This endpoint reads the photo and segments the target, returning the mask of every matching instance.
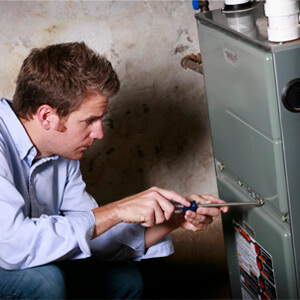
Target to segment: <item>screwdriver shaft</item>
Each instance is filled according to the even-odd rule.
[[[260,201],[246,202],[237,202],[217,203],[212,203],[198,204],[194,201],[191,202],[191,207],[187,207],[179,203],[177,203],[173,201],[171,201],[175,207],[175,213],[178,213],[183,212],[187,210],[191,210],[196,211],[196,209],[199,207],[222,207],[226,206],[230,207],[237,206],[260,206],[264,204],[264,200],[258,200]]]
[[[260,202],[256,201],[254,202],[235,202],[223,203],[219,203],[201,204],[197,204],[197,207],[218,207],[231,206],[258,206],[263,205]]]

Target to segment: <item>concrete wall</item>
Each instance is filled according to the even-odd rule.
[[[182,56],[199,51],[197,32],[191,1],[82,1],[78,2],[66,1],[4,1],[0,2],[1,65],[0,84],[2,97],[12,98],[16,76],[22,61],[32,48],[54,43],[84,40],[90,47],[107,56],[114,66],[119,75],[122,85],[120,94],[111,101],[109,113],[104,121],[105,137],[86,153],[81,162],[83,175],[87,183],[87,190],[102,204],[116,200],[154,185],[173,190],[185,195],[206,193],[217,195],[205,95],[202,76],[192,71],[183,69],[180,65]],[[190,274],[196,282],[202,281],[201,291],[207,286],[207,294],[203,293],[196,298],[226,298],[228,290],[220,290],[220,294],[210,294],[208,282],[226,274],[225,256],[220,218],[216,218],[215,222],[204,232],[188,233],[179,230],[173,233],[176,254],[155,266],[157,270],[167,262],[167,269],[177,268],[177,279],[180,271]],[[211,8],[219,8],[222,2],[211,2]],[[219,286],[227,285],[223,281]]]

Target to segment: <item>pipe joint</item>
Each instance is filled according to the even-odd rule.
[[[273,42],[282,42],[294,40],[300,38],[299,15],[299,4],[297,0],[267,0],[264,6],[265,10],[265,14],[268,18],[268,39]]]
[[[196,54],[198,55],[192,54],[188,55],[182,58],[181,61],[181,66],[185,69],[190,69],[203,75],[203,70],[201,53]]]

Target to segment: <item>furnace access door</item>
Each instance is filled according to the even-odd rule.
[[[226,12],[219,10],[196,14],[196,18],[203,64],[204,76],[217,178],[219,197],[229,202],[246,202],[263,199],[266,203],[260,207],[250,207],[231,208],[229,213],[222,217],[233,299],[293,299],[299,297],[300,243],[300,220],[297,216],[300,210],[300,42],[296,41],[280,44],[269,43],[267,37],[267,21],[263,9],[263,3],[259,2],[251,8],[237,12]]]

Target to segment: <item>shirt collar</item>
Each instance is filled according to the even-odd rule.
[[[4,98],[0,99],[0,118],[2,118],[13,140],[17,150],[20,159],[26,161],[29,166],[32,166],[33,161],[37,154],[37,150],[34,146],[24,127],[19,119],[14,112],[11,107],[11,101]],[[54,155],[50,157],[43,158],[39,160],[39,164],[49,160],[56,159],[60,156]]]
[[[29,137],[25,129],[20,121],[14,112],[11,107],[11,101],[4,98],[0,99],[0,108],[1,116],[13,140],[19,155],[20,159],[24,159],[27,155],[32,154],[37,152]]]

